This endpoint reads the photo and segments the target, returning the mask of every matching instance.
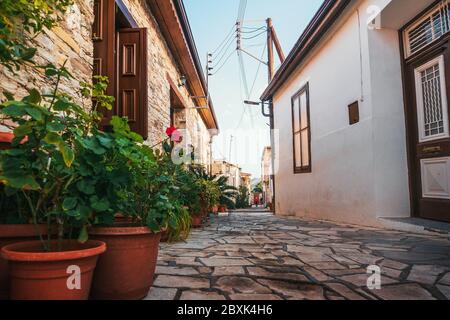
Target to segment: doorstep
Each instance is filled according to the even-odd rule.
[[[450,223],[442,222],[431,220],[419,218],[379,218],[380,222],[383,223],[384,227],[389,228],[395,229],[403,231],[419,233],[428,234],[432,233],[433,234],[437,233],[441,235],[450,236]]]

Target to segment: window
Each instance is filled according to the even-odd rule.
[[[442,0],[420,20],[405,30],[405,39],[406,41],[405,46],[406,56],[408,57],[417,52],[424,47],[438,39],[445,34],[450,31],[450,9],[449,0]]]
[[[441,138],[445,138],[449,136],[448,124],[446,87],[444,71],[445,69],[443,56],[439,56],[416,69],[415,72],[417,104],[419,132],[419,138],[420,142],[424,142]]]
[[[309,84],[306,84],[292,99],[292,117],[293,143],[294,173],[310,173],[312,168],[311,163],[311,142],[310,119],[309,96]]]

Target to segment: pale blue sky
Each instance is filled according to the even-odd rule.
[[[217,65],[215,72],[222,64],[223,68],[210,79],[210,91],[222,134],[215,138],[214,149],[214,157],[218,159],[229,158],[230,150],[230,135],[234,136],[231,151],[231,161],[241,166],[243,171],[251,173],[256,177],[260,177],[260,160],[262,155],[263,147],[270,144],[269,135],[268,119],[262,116],[259,107],[244,107],[242,101],[246,98],[245,87],[240,77],[238,60],[236,52],[232,53],[236,46],[236,41],[231,39],[229,49],[218,52],[213,57],[213,64]],[[319,7],[323,0],[248,0],[245,18],[244,31],[253,31],[253,28],[265,26],[265,19],[271,17],[283,48],[287,55]],[[202,63],[206,64],[206,54],[215,50],[227,36],[236,22],[240,0],[184,0],[185,5]],[[259,62],[244,55],[244,63],[246,70],[249,90],[254,87],[251,96],[251,100],[257,101],[267,84],[267,69],[266,65],[261,65],[258,76],[256,76]],[[262,34],[256,38],[242,41],[242,46],[256,56],[261,57],[265,46],[266,34]],[[261,31],[242,35],[248,37],[257,36]],[[263,60],[267,61],[267,51],[265,51]],[[227,64],[223,64],[229,56]],[[218,60],[223,56],[222,62]],[[278,59],[276,65],[279,65]]]

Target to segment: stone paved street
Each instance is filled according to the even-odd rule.
[[[203,299],[226,300],[247,300],[256,299],[269,300],[292,299],[336,300],[383,299],[450,299],[450,239],[444,236],[415,234],[373,228],[349,226],[324,222],[275,217],[266,213],[247,212],[212,218],[210,225],[198,230],[194,230],[187,242],[161,245],[154,285],[146,299],[164,299],[199,300]],[[380,265],[382,272],[382,290],[369,290],[367,286],[367,265]]]

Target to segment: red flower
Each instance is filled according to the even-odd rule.
[[[177,131],[177,128],[172,126],[166,129],[166,134],[170,137],[172,137],[173,134],[175,134],[173,133]]]
[[[6,143],[11,144],[13,140],[15,137],[13,133],[11,132],[0,132],[0,143]],[[23,144],[27,142],[28,142],[28,136],[25,136],[21,142],[19,143]]]
[[[178,143],[181,142],[183,137],[182,136],[181,132],[175,127],[171,126],[172,127],[167,128],[166,133],[171,139],[171,141]]]

